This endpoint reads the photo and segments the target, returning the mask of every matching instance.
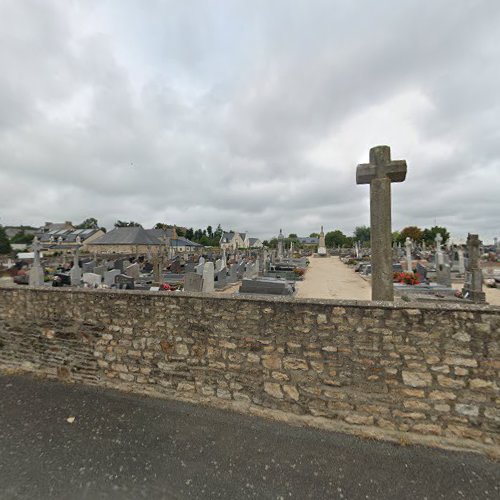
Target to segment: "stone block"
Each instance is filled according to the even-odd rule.
[[[424,372],[415,372],[403,371],[402,376],[404,384],[413,387],[426,387],[432,385],[432,378],[431,374]]]

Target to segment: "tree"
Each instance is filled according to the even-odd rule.
[[[142,226],[138,223],[133,221],[125,221],[117,220],[114,225],[116,227],[140,227]]]
[[[357,226],[354,231],[354,239],[363,243],[368,242],[370,242],[370,228],[366,226]]]
[[[4,228],[2,227],[4,226],[0,226],[0,254],[9,254],[12,250],[10,243]]]
[[[208,225],[206,229],[207,234],[211,239],[213,236],[213,230],[211,225]]]
[[[155,224],[154,229],[159,229],[165,231],[167,230],[168,226],[166,223],[163,223],[159,222]]]
[[[288,239],[293,240],[297,240],[298,238],[297,234],[294,233],[290,233],[288,237]]]
[[[325,242],[327,247],[342,246],[340,247],[347,246],[348,240],[346,236],[343,232],[339,230],[334,230],[336,231],[331,231],[326,233],[325,238]]]
[[[83,221],[83,222],[76,226],[77,229],[97,229],[99,228],[98,221],[96,218],[88,218]]]
[[[24,230],[23,230],[19,232],[18,232],[15,236],[11,238],[10,243],[13,244],[31,244],[32,240],[33,240],[34,236],[33,234],[26,234]]]
[[[438,233],[440,233],[443,239],[442,243],[445,244],[451,235],[445,227],[434,226],[429,229],[424,229],[422,236],[423,240],[426,244],[433,245],[435,244],[435,239]]]
[[[318,238],[321,236],[319,235],[321,234],[317,233],[314,232],[310,234],[309,237],[314,238]]]
[[[401,230],[399,237],[399,241],[403,243],[405,242],[407,237],[408,237],[415,242],[419,242],[421,241],[423,237],[423,233],[422,229],[421,229],[416,226],[409,226]]]

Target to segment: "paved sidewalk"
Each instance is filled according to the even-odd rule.
[[[0,499],[86,499],[191,498],[324,499],[369,499],[500,498],[500,465],[481,456],[417,447],[404,447],[318,430],[293,427],[261,419],[199,406],[32,378],[27,376],[0,376]],[[67,423],[68,417],[76,417],[73,423]]]

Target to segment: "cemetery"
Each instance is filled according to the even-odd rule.
[[[445,244],[439,232],[432,245],[406,238],[404,244],[391,242],[391,183],[405,181],[408,166],[404,160],[392,160],[387,145],[371,149],[369,163],[357,166],[356,183],[370,185],[371,240],[367,246],[355,241],[352,248],[327,246],[324,229],[302,246],[279,231],[275,246],[240,247],[246,233],[224,233],[222,247],[175,245],[175,232],[161,233],[139,227],[116,228],[85,247],[77,234],[69,252],[52,252],[35,236],[30,251],[3,266],[0,291],[0,365],[73,381],[198,402],[287,419],[292,415],[300,423],[388,439],[455,447],[494,454],[500,445],[498,429],[498,335],[500,330],[498,242],[487,248],[476,234],[469,234],[465,244]],[[31,312],[29,317],[17,315],[19,306]]]

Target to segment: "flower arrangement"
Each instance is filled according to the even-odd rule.
[[[398,282],[398,283],[410,285],[416,285],[420,283],[420,282],[417,277],[414,273],[404,272],[395,272],[393,278],[394,282]]]
[[[296,275],[300,277],[304,275],[305,273],[305,269],[301,268],[295,268],[293,271]]]

